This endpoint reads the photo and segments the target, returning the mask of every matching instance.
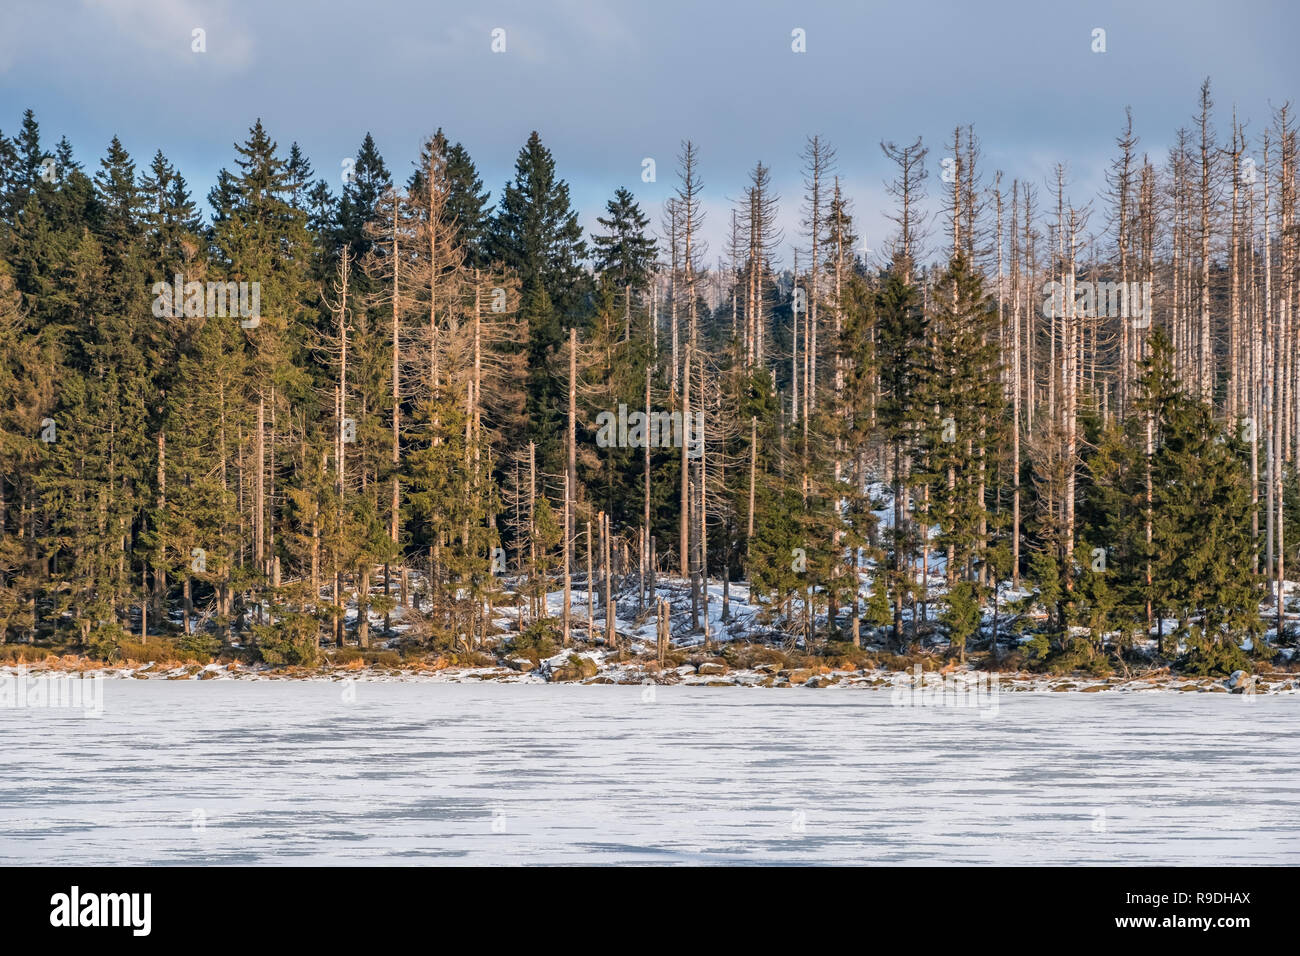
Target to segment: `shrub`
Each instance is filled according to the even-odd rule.
[[[12,662],[22,664],[43,661],[46,657],[60,653],[57,649],[30,645],[6,645],[0,647],[0,661]]]
[[[314,664],[318,657],[319,651],[315,644],[319,630],[319,622],[315,616],[297,612],[284,613],[274,624],[254,626],[253,633],[263,661],[273,666]]]
[[[195,633],[183,634],[177,642],[180,649],[190,658],[201,661],[209,660],[221,652],[221,640],[214,635],[201,631]]]
[[[784,669],[788,662],[785,654],[778,649],[762,644],[730,642],[722,648],[721,656],[728,666],[734,669],[751,669],[763,664],[771,664]]]
[[[1025,663],[1032,668],[1041,667],[1051,651],[1050,639],[1046,633],[1038,632],[1033,635],[1029,641],[1021,645],[1021,650],[1025,657]]]
[[[975,585],[968,581],[962,581],[955,584],[948,593],[945,610],[941,613],[941,620],[948,633],[951,649],[964,657],[967,640],[978,631],[981,621],[981,610],[978,593]]]
[[[913,670],[916,665],[920,665],[923,672],[939,670],[940,663],[932,654],[900,654],[884,651],[876,655],[877,667],[894,672],[908,672]]]
[[[829,642],[824,649],[824,654],[830,665],[838,669],[875,667],[876,655],[871,652],[847,642]]]
[[[460,651],[446,655],[451,666],[462,667],[491,667],[497,664],[496,658],[492,655],[479,651]]]
[[[1253,673],[1253,665],[1248,655],[1233,640],[1210,641],[1198,634],[1193,634],[1187,641],[1187,652],[1175,662],[1175,668],[1182,673],[1195,676],[1227,676],[1237,670]]]
[[[90,632],[86,641],[87,654],[93,658],[109,662],[119,661],[126,657],[121,648],[122,643],[130,644],[132,637],[115,623],[97,625]]]
[[[461,646],[461,642],[456,634],[443,626],[429,614],[408,609],[401,621],[407,628],[403,636],[404,642],[438,653],[452,652]]]
[[[1002,647],[996,659],[991,652],[975,660],[975,668],[982,671],[997,672],[1009,672],[1023,670],[1026,665],[1025,655],[1019,647],[1008,648]]]
[[[558,653],[557,639],[559,634],[553,623],[548,620],[539,620],[531,623],[520,633],[514,635],[510,641],[510,651],[514,654],[531,660],[534,664],[538,664],[542,658],[549,658]]]
[[[1049,669],[1056,674],[1062,674],[1074,671],[1084,671],[1095,676],[1103,677],[1109,675],[1112,670],[1109,659],[1103,654],[1099,653],[1091,640],[1083,637],[1076,636],[1069,639],[1066,647],[1048,658]]]

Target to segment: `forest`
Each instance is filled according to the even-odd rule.
[[[1287,600],[1300,532],[1300,244],[1295,113],[1279,104],[1256,127],[1215,105],[1209,80],[1188,99],[1188,123],[1157,156],[1144,150],[1133,115],[1117,116],[1103,191],[1076,197],[1067,163],[1031,182],[989,168],[974,128],[957,124],[944,144],[884,137],[891,236],[869,252],[840,179],[861,157],[839,157],[827,136],[809,135],[799,156],[801,193],[778,196],[770,166],[715,172],[695,141],[681,142],[671,199],[651,211],[621,187],[586,233],[554,157],[536,131],[518,151],[512,178],[494,195],[465,146],[437,128],[414,157],[389,164],[367,133],[343,177],[318,175],[302,149],[255,121],[202,204],[163,152],[133,159],[115,137],[97,162],[44,133],[30,109],[0,140],[0,642],[115,660],[163,643],[203,657],[237,652],[272,665],[316,663],[331,648],[397,646],[474,656],[510,640],[629,649],[614,620],[662,616],[665,587],[689,602],[661,628],[661,642],[716,642],[736,592],[761,610],[750,638],[804,649],[977,652],[1018,665],[1093,670],[1138,663],[1225,674],[1295,645]],[[705,206],[730,196],[724,249],[705,243]]]

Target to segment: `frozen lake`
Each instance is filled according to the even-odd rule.
[[[592,864],[609,863],[949,863],[1300,864],[1300,699],[1293,695],[1255,698],[1203,693],[1002,693],[996,715],[965,708],[893,706],[889,690],[687,688],[619,686],[357,683],[352,702],[341,685],[323,682],[108,680],[100,720],[58,710],[0,709],[0,863]]]

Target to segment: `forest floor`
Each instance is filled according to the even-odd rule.
[[[1240,674],[1227,678],[1180,675],[1163,668],[1128,677],[1096,677],[1081,673],[1055,675],[1025,671],[982,671],[972,664],[916,672],[869,666],[848,667],[819,663],[808,666],[784,666],[776,662],[732,669],[722,657],[659,666],[657,661],[576,648],[534,664],[526,659],[511,659],[492,665],[462,666],[442,656],[423,660],[404,659],[395,665],[353,657],[345,665],[331,662],[313,666],[273,666],[221,660],[206,664],[165,661],[105,663],[74,655],[54,656],[0,667],[0,675],[71,673],[127,678],[173,680],[294,680],[474,683],[487,682],[535,684],[556,683],[771,688],[865,689],[907,694],[918,691],[917,706],[981,706],[982,695],[1010,692],[1126,692],[1159,691],[1250,694],[1300,693],[1300,673],[1286,667],[1243,678]],[[972,700],[963,705],[963,694]]]
[[[669,602],[672,639],[660,658],[652,602],[640,601],[635,575],[615,595],[615,647],[605,643],[605,608],[597,595],[589,633],[586,589],[575,587],[571,596],[571,640],[563,647],[559,632],[563,592],[547,594],[545,627],[532,629],[525,599],[495,608],[488,640],[482,647],[441,646],[420,636],[399,605],[385,616],[371,610],[370,646],[322,647],[313,664],[269,666],[254,649],[233,645],[212,656],[184,651],[173,638],[152,635],[147,643],[126,645],[117,659],[105,662],[58,647],[16,646],[0,648],[0,674],[74,672],[160,680],[254,680],[277,679],[395,681],[618,684],[887,690],[919,703],[978,705],[979,695],[1000,691],[1105,693],[1151,691],[1253,694],[1300,693],[1300,658],[1292,647],[1282,647],[1271,662],[1257,661],[1252,673],[1211,676],[1180,673],[1168,663],[1181,647],[1168,645],[1165,660],[1155,654],[1155,640],[1124,655],[1111,654],[1080,668],[1049,670],[1031,661],[1019,645],[1031,639],[1002,631],[996,658],[987,638],[973,642],[963,662],[931,619],[905,653],[896,653],[884,634],[863,626],[861,648],[844,641],[816,643],[809,653],[801,637],[766,623],[743,583],[730,585],[724,621],[722,584],[710,582],[708,607],[692,608],[688,581],[666,577],[656,582],[655,597]],[[349,639],[355,635],[356,607],[349,609]],[[707,619],[709,639],[706,647],[703,624]],[[824,615],[817,626],[825,633]]]

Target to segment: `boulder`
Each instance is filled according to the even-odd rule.
[[[1248,674],[1243,670],[1238,670],[1233,672],[1225,682],[1228,689],[1231,693],[1238,694],[1254,693],[1255,687],[1255,681],[1253,675]]]
[[[557,682],[579,681],[595,677],[598,672],[598,665],[589,658],[571,655],[566,662],[552,668],[549,680]]]

